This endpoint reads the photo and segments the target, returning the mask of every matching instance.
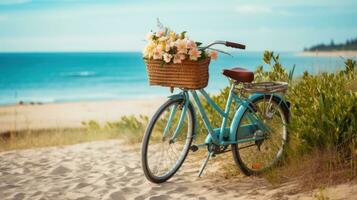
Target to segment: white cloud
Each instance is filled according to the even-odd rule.
[[[18,4],[22,4],[31,2],[31,0],[0,0],[0,5],[7,5]]]
[[[272,8],[267,6],[259,5],[247,4],[245,5],[240,5],[236,7],[236,11],[242,14],[257,14],[268,13],[272,13]]]
[[[282,7],[268,5],[258,4],[244,4],[236,7],[235,11],[239,13],[240,14],[245,14],[249,15],[258,14],[275,14],[287,16],[292,14],[290,12],[281,8]]]

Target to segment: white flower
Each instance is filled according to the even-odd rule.
[[[175,46],[175,42],[174,42],[170,40],[166,43],[168,43],[170,47],[174,47]]]
[[[210,59],[217,60],[218,56],[218,52],[216,51],[213,51],[209,52],[209,56],[212,58]]]
[[[196,49],[198,48],[194,48],[189,51],[190,59],[190,60],[194,60],[195,61],[200,57],[202,52],[198,50]]]
[[[148,32],[146,35],[146,39],[149,41],[151,41],[153,37],[153,33],[152,32]]]
[[[171,61],[172,55],[171,55],[167,53],[166,53],[162,56],[164,57],[164,61],[167,63],[169,63]]]
[[[178,53],[181,53],[186,54],[187,52],[187,44],[186,39],[178,39],[175,43],[175,45],[177,48]]]

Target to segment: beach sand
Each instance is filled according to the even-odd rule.
[[[164,103],[166,99],[164,98],[140,99],[117,100],[109,101],[83,102],[67,103],[36,104],[34,105],[27,104],[23,105],[18,105],[0,106],[0,132],[19,130],[55,128],[75,128],[82,127],[81,122],[91,120],[95,120],[100,123],[105,123],[105,122],[118,120],[121,116],[128,115],[139,115],[141,114],[151,116],[157,109],[160,105]]]
[[[332,199],[354,199],[357,194],[357,185],[345,184],[339,185],[332,188],[325,188],[322,192],[318,190],[304,193],[297,192],[298,185],[293,182],[278,186],[273,186],[264,179],[256,177],[248,177],[220,178],[216,174],[221,169],[216,159],[210,160],[207,170],[202,178],[198,178],[197,174],[202,157],[197,157],[191,152],[183,166],[175,176],[167,182],[162,184],[154,184],[147,181],[141,168],[139,146],[129,146],[118,140],[108,140],[67,146],[4,152],[0,153],[0,196],[2,200],[15,199],[49,199],[53,200],[60,199],[111,199],[116,200],[131,199],[197,199],[201,200],[208,199],[314,199],[318,195]]]
[[[105,140],[72,145],[0,152],[0,200],[21,199],[29,199],[33,200],[42,199],[58,200],[69,199],[111,199],[115,200],[132,199],[138,200],[143,199],[197,199],[201,200],[210,199],[316,199],[316,195],[323,195],[332,199],[354,199],[357,195],[357,184],[344,184],[324,189],[323,194],[318,190],[302,193],[296,189],[300,187],[296,181],[277,186],[272,186],[265,178],[240,176],[224,178],[222,174],[222,155],[225,162],[233,162],[230,152],[211,159],[202,178],[197,177],[198,171],[203,158],[203,154],[190,152],[184,164],[177,174],[167,182],[162,184],[153,184],[146,180],[141,167],[140,144],[132,145],[125,144],[124,140]],[[94,102],[65,103],[36,105],[16,105],[0,107],[0,120],[1,130],[13,129],[16,121],[16,129],[25,129],[81,127],[81,122],[92,119],[102,123],[115,120],[124,115],[132,114],[136,115],[143,114],[151,115],[166,100],[164,98],[145,100],[125,100]]]
[[[353,57],[357,57],[357,51],[303,51],[305,52],[300,52],[296,54],[299,56],[312,56],[329,57],[343,57],[348,58]]]

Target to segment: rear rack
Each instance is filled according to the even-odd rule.
[[[277,93],[286,93],[286,92],[288,89],[288,83],[284,82],[259,82],[257,83],[243,83],[243,87],[241,89],[243,92],[254,93],[270,94]]]

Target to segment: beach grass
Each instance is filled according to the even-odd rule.
[[[93,141],[111,139],[119,138],[119,135],[114,132],[108,132],[92,130],[88,130],[87,128],[67,128],[69,129],[61,128],[56,129],[29,130],[27,130],[16,132],[10,132],[3,134],[0,138],[0,151],[5,151],[23,149],[36,148],[56,146],[61,146]]]

